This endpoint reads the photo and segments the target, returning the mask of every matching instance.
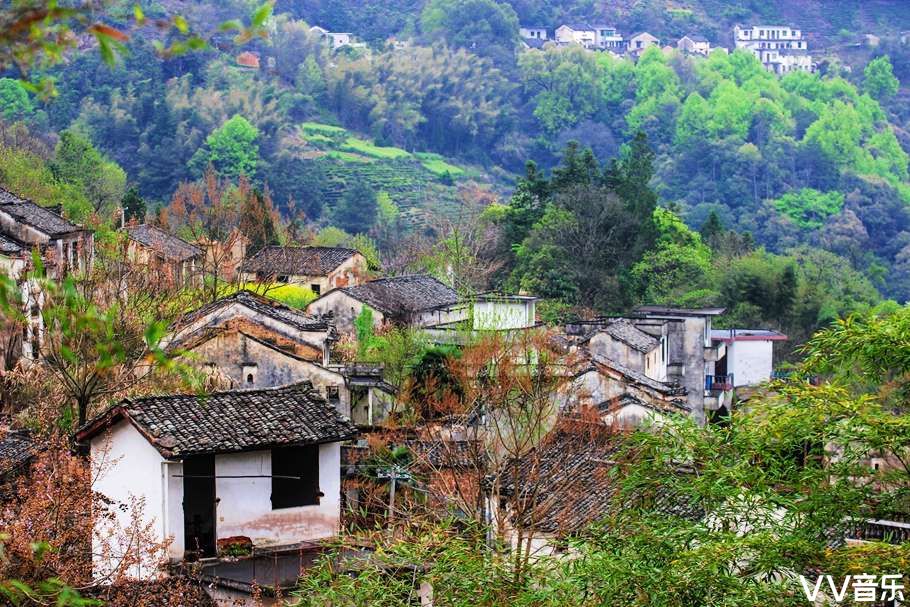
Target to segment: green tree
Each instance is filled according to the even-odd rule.
[[[332,222],[346,232],[352,234],[368,232],[375,223],[378,211],[377,194],[365,182],[358,180],[348,186],[332,212]]]
[[[880,100],[884,100],[894,96],[898,91],[900,83],[893,73],[893,69],[889,56],[885,55],[874,59],[868,63],[864,70],[864,88],[866,92],[874,98]]]
[[[827,218],[840,212],[844,203],[844,194],[837,192],[829,192],[825,193],[809,188],[804,188],[798,191],[787,193],[773,202],[778,211],[791,218],[801,227],[807,229],[815,229],[821,227]]]
[[[67,183],[81,186],[95,211],[109,211],[121,202],[126,188],[126,174],[120,166],[104,157],[92,144],[89,139],[75,131],[69,130],[62,133],[55,151],[55,156],[50,165],[56,178]]]
[[[35,108],[28,93],[25,89],[20,81],[9,78],[0,78],[0,114],[5,119],[10,121],[27,120],[33,116],[35,112]]]
[[[254,177],[259,160],[258,130],[245,118],[238,113],[208,136],[204,146],[199,149],[189,163],[197,173],[201,174],[207,165],[211,164],[219,175],[230,178],[237,178],[241,176]]]
[[[494,0],[430,0],[424,7],[420,17],[421,29],[428,34],[439,34],[452,46],[469,48],[478,54],[491,58],[497,63],[504,64],[512,60],[514,49],[518,42],[518,16],[508,3]]]
[[[140,223],[144,223],[147,210],[145,200],[140,196],[138,188],[134,185],[129,187],[124,196],[122,201],[122,205],[124,216],[124,221],[129,222],[134,220]]]

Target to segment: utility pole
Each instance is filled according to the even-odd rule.
[[[394,521],[395,515],[395,504],[397,483],[399,480],[404,481],[409,481],[413,479],[409,473],[397,465],[394,465],[388,469],[380,470],[377,474],[377,478],[382,479],[388,479],[390,483],[389,510],[388,517],[389,522]]]

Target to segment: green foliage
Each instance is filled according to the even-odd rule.
[[[67,131],[62,134],[56,147],[54,160],[49,164],[57,180],[72,184],[78,184],[84,191],[95,211],[109,213],[122,201],[126,188],[126,174],[117,164],[106,159],[94,147],[87,137],[75,131]]]
[[[868,63],[864,70],[864,90],[872,97],[879,100],[884,100],[894,96],[898,91],[900,84],[898,80],[893,73],[893,68],[891,63],[889,57],[886,55],[874,59]]]
[[[129,222],[134,220],[139,223],[144,223],[146,215],[147,209],[145,201],[140,195],[137,186],[131,186],[126,192],[122,201],[122,205],[125,221]]]
[[[0,78],[0,116],[7,120],[12,121],[29,120],[35,113],[35,108],[29,95],[20,81],[9,78]]]
[[[376,220],[378,210],[377,195],[365,182],[357,181],[347,188],[332,212],[332,218],[334,223],[343,230],[349,233],[359,233],[366,232],[372,227]]]
[[[199,175],[210,163],[220,176],[236,178],[242,175],[249,177],[254,176],[259,160],[259,151],[257,143],[259,132],[247,119],[240,115],[235,115],[207,137],[203,148],[199,149],[189,163]]]
[[[378,146],[366,141],[352,137],[348,137],[344,143],[342,149],[382,159],[393,159],[407,157],[411,157],[408,152],[399,148]]]
[[[809,188],[805,188],[796,192],[790,192],[774,201],[774,205],[780,212],[794,220],[801,227],[807,229],[816,229],[822,226],[825,220],[832,215],[839,213],[844,203],[844,195],[839,192],[831,192],[825,193]]]

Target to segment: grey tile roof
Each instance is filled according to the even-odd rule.
[[[188,313],[174,324],[178,327],[188,324],[221,308],[236,304],[242,305],[257,313],[281,322],[302,331],[319,331],[328,330],[329,326],[327,322],[307,315],[301,311],[293,308],[274,300],[246,290],[242,290],[230,295],[219,299]]]
[[[707,38],[701,35],[693,34],[688,34],[684,36],[684,38],[688,38],[694,42],[701,43],[708,42]]]
[[[387,315],[395,317],[411,313],[435,309],[457,304],[458,298],[456,292],[450,287],[429,275],[407,275],[380,279],[352,287],[343,287],[339,289],[352,297]]]
[[[764,340],[775,341],[782,341],[788,339],[786,335],[780,332],[773,330],[751,329],[712,329],[711,334],[712,340],[733,342],[732,341]]]
[[[503,493],[510,496],[519,491],[519,498],[526,497],[527,501],[523,519],[514,521],[517,525],[561,536],[577,534],[593,523],[601,520],[622,506],[619,499],[617,481],[610,472],[621,449],[623,434],[612,433],[604,427],[593,431],[557,429],[543,439],[541,443],[518,461],[518,467],[507,466],[502,482]],[[699,517],[702,511],[691,499],[666,492],[657,497],[657,508],[663,513],[686,517]]]
[[[14,238],[0,234],[0,253],[7,255],[19,255],[25,252],[28,247]]]
[[[32,439],[31,435],[26,431],[18,430],[20,431],[8,431],[0,439],[0,479],[17,470],[29,462],[39,450],[38,447]]]
[[[77,432],[77,440],[84,441],[100,433],[113,422],[122,418],[129,419],[165,458],[178,458],[195,454],[231,453],[279,446],[314,444],[346,440],[357,435],[357,429],[319,394],[309,381],[277,388],[220,392],[208,395],[178,394],[124,400],[87,424]]]
[[[672,400],[667,402],[653,401],[645,401],[634,396],[628,393],[624,393],[618,397],[598,403],[595,408],[602,414],[609,414],[626,407],[636,405],[659,412],[666,413],[680,413],[688,411],[683,400]]]
[[[637,328],[632,322],[627,319],[618,319],[607,326],[604,331],[612,337],[628,345],[639,352],[647,353],[653,350],[660,344],[659,340]]]
[[[55,237],[78,231],[83,231],[82,227],[67,220],[57,213],[42,207],[29,200],[19,197],[0,186],[0,211],[7,213],[19,222],[26,224],[50,236]]]
[[[298,275],[321,276],[328,274],[350,258],[359,252],[353,249],[338,247],[295,247],[267,246],[241,264],[239,271],[249,273],[264,273],[270,275]]]
[[[652,389],[663,394],[673,396],[686,394],[686,388],[677,385],[661,382],[611,359],[595,355],[591,358],[595,364],[602,365],[622,374],[629,381]]]
[[[126,227],[126,231],[131,239],[159,253],[169,260],[174,261],[184,261],[202,255],[201,249],[155,226],[144,224]]]

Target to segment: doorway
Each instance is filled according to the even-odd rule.
[[[183,483],[184,493],[183,509],[184,513],[184,525],[185,559],[194,560],[199,558],[214,557],[216,553],[216,540],[215,517],[216,500],[215,479],[215,459],[213,455],[193,456],[184,460],[183,465],[184,479]]]

